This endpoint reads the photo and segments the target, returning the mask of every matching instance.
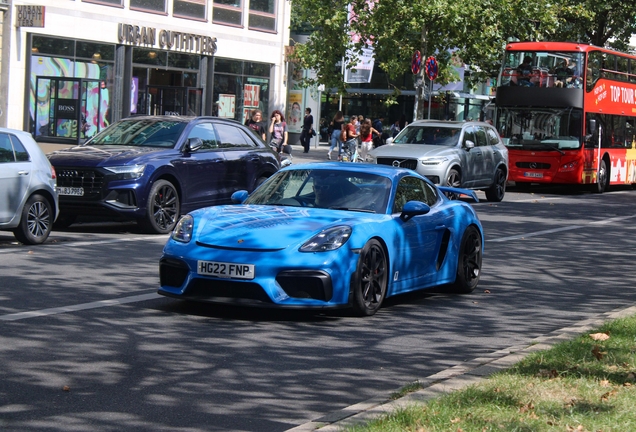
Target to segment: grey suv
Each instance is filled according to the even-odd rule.
[[[508,173],[508,152],[494,126],[484,122],[457,122],[421,120],[408,125],[392,140],[387,140],[387,145],[379,147],[369,153],[373,163],[409,168],[416,171],[438,185],[484,190],[488,201],[500,202],[504,197]]]
[[[7,231],[12,231],[17,239],[24,244],[36,244],[43,243],[48,237],[58,213],[58,201],[56,191],[56,174],[45,155],[38,145],[28,133],[12,129],[0,128],[0,230]]]

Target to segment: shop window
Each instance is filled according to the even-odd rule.
[[[110,44],[102,44],[78,41],[76,44],[76,57],[78,58],[89,59],[93,61],[114,61],[115,53],[115,46]]]
[[[274,0],[250,0],[249,21],[248,28],[253,29],[272,31],[272,32],[276,30],[276,23],[275,6],[276,4]]]
[[[215,58],[215,72],[219,72],[237,74],[242,74],[242,67],[243,63],[241,61],[237,61],[228,59]]]
[[[264,77],[269,78],[270,74],[270,64],[261,63],[247,62],[245,64],[246,68],[245,73],[247,75]]]
[[[133,63],[152,65],[161,66],[167,66],[167,52],[149,49],[139,48],[133,48]]]
[[[130,8],[139,10],[156,12],[165,13],[166,11],[166,0],[130,0]]]
[[[181,68],[185,69],[198,70],[199,68],[200,57],[196,55],[175,53],[169,51],[168,56],[168,66],[170,67]]]
[[[123,0],[83,0],[84,2],[89,3],[93,3],[106,5],[119,6],[123,6]]]
[[[173,11],[173,16],[192,18],[200,20],[206,20],[206,0],[174,0]]]
[[[238,26],[242,26],[242,8],[243,10],[242,0],[213,0],[213,22],[216,23],[226,24]]]
[[[32,43],[32,54],[42,54],[54,56],[70,57],[74,57],[74,40],[64,39],[58,39],[49,37],[33,36]]]

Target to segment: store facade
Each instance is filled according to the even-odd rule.
[[[0,83],[8,97],[1,108],[7,113],[2,119],[7,126],[28,131],[39,141],[66,143],[82,142],[118,119],[132,115],[214,115],[244,121],[252,109],[258,108],[267,113],[275,108],[284,109],[286,94],[284,78],[284,46],[288,38],[289,8],[285,1],[266,0],[255,6],[239,0],[230,8],[225,1],[219,8],[215,1],[150,0],[58,1],[41,1],[39,6],[13,4],[10,10],[14,30],[9,50],[10,73]],[[27,10],[31,17],[41,13],[42,20],[23,21]],[[266,9],[271,12],[256,11],[250,8]]]

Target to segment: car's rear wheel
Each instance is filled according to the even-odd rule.
[[[506,186],[506,177],[504,172],[500,167],[496,172],[494,177],[494,181],[490,188],[485,190],[485,194],[488,201],[495,202],[499,202],[503,200],[505,194]]]
[[[378,240],[372,239],[364,246],[360,254],[354,280],[353,293],[353,308],[356,315],[361,316],[370,316],[376,313],[385,297],[388,283],[388,260],[384,249]]]
[[[254,190],[255,190],[261,185],[269,178],[263,176],[261,177],[260,177],[255,181],[255,185]]]
[[[35,194],[28,199],[22,211],[19,225],[14,229],[13,233],[17,240],[24,244],[34,245],[43,243],[48,237],[52,229],[53,217],[53,213],[52,206],[48,199],[41,195]]]
[[[177,222],[180,212],[180,203],[178,194],[173,184],[165,180],[158,180],[153,185],[149,193],[147,204],[147,211],[146,218],[140,221],[143,228],[146,232],[163,234],[171,232]]]
[[[446,180],[446,185],[452,187],[461,188],[461,174],[455,169],[451,169],[448,174]],[[455,193],[446,193],[447,198],[454,200],[458,199],[459,195]]]
[[[456,280],[450,287],[450,291],[460,293],[469,293],[473,291],[479,282],[482,263],[482,240],[479,230],[474,226],[469,226],[465,231],[462,237],[459,253]]]

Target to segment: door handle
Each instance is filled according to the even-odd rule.
[[[29,171],[20,171],[19,170],[18,175],[28,175],[29,173]]]

